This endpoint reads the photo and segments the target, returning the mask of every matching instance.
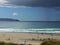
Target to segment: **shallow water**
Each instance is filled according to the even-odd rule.
[[[60,33],[60,22],[16,22],[4,21],[0,21],[0,32],[26,32],[39,33]]]

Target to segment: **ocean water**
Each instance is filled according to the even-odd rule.
[[[60,33],[60,22],[19,22],[11,21],[13,22],[7,21],[0,21],[0,32],[24,32],[37,33]]]

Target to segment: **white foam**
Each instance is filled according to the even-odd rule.
[[[60,33],[60,31],[57,30],[60,30],[60,28],[48,28],[42,29],[44,28],[40,29],[20,29],[8,28],[0,28],[0,32],[27,32],[38,33]],[[50,30],[51,30],[51,31],[50,32]],[[54,30],[56,31],[53,31]]]
[[[0,28],[0,32],[11,32],[15,31],[15,29],[9,28]]]
[[[59,28],[54,29],[56,28],[48,28],[42,29],[44,28],[40,29],[19,29],[14,32],[30,32],[34,33],[32,32],[39,33],[60,33],[60,30],[59,32],[60,28],[58,29]]]
[[[56,30],[60,30],[60,28],[43,28],[39,29],[31,29],[34,30],[43,30],[41,31],[46,30],[44,31],[48,30],[46,31],[51,30],[49,31]]]

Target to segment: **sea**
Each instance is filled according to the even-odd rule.
[[[47,22],[43,21],[0,21],[0,32],[17,32],[21,33],[19,32],[30,33],[60,33],[60,22],[56,21],[57,22],[53,21],[45,21]]]

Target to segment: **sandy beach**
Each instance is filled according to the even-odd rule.
[[[42,34],[36,34],[24,33],[0,33],[0,41],[6,42],[9,43],[14,43],[23,44],[27,43],[26,44],[39,45],[40,45],[42,41],[39,40],[43,39],[47,39],[50,38],[51,39],[55,39],[60,40],[60,35],[54,35]]]

